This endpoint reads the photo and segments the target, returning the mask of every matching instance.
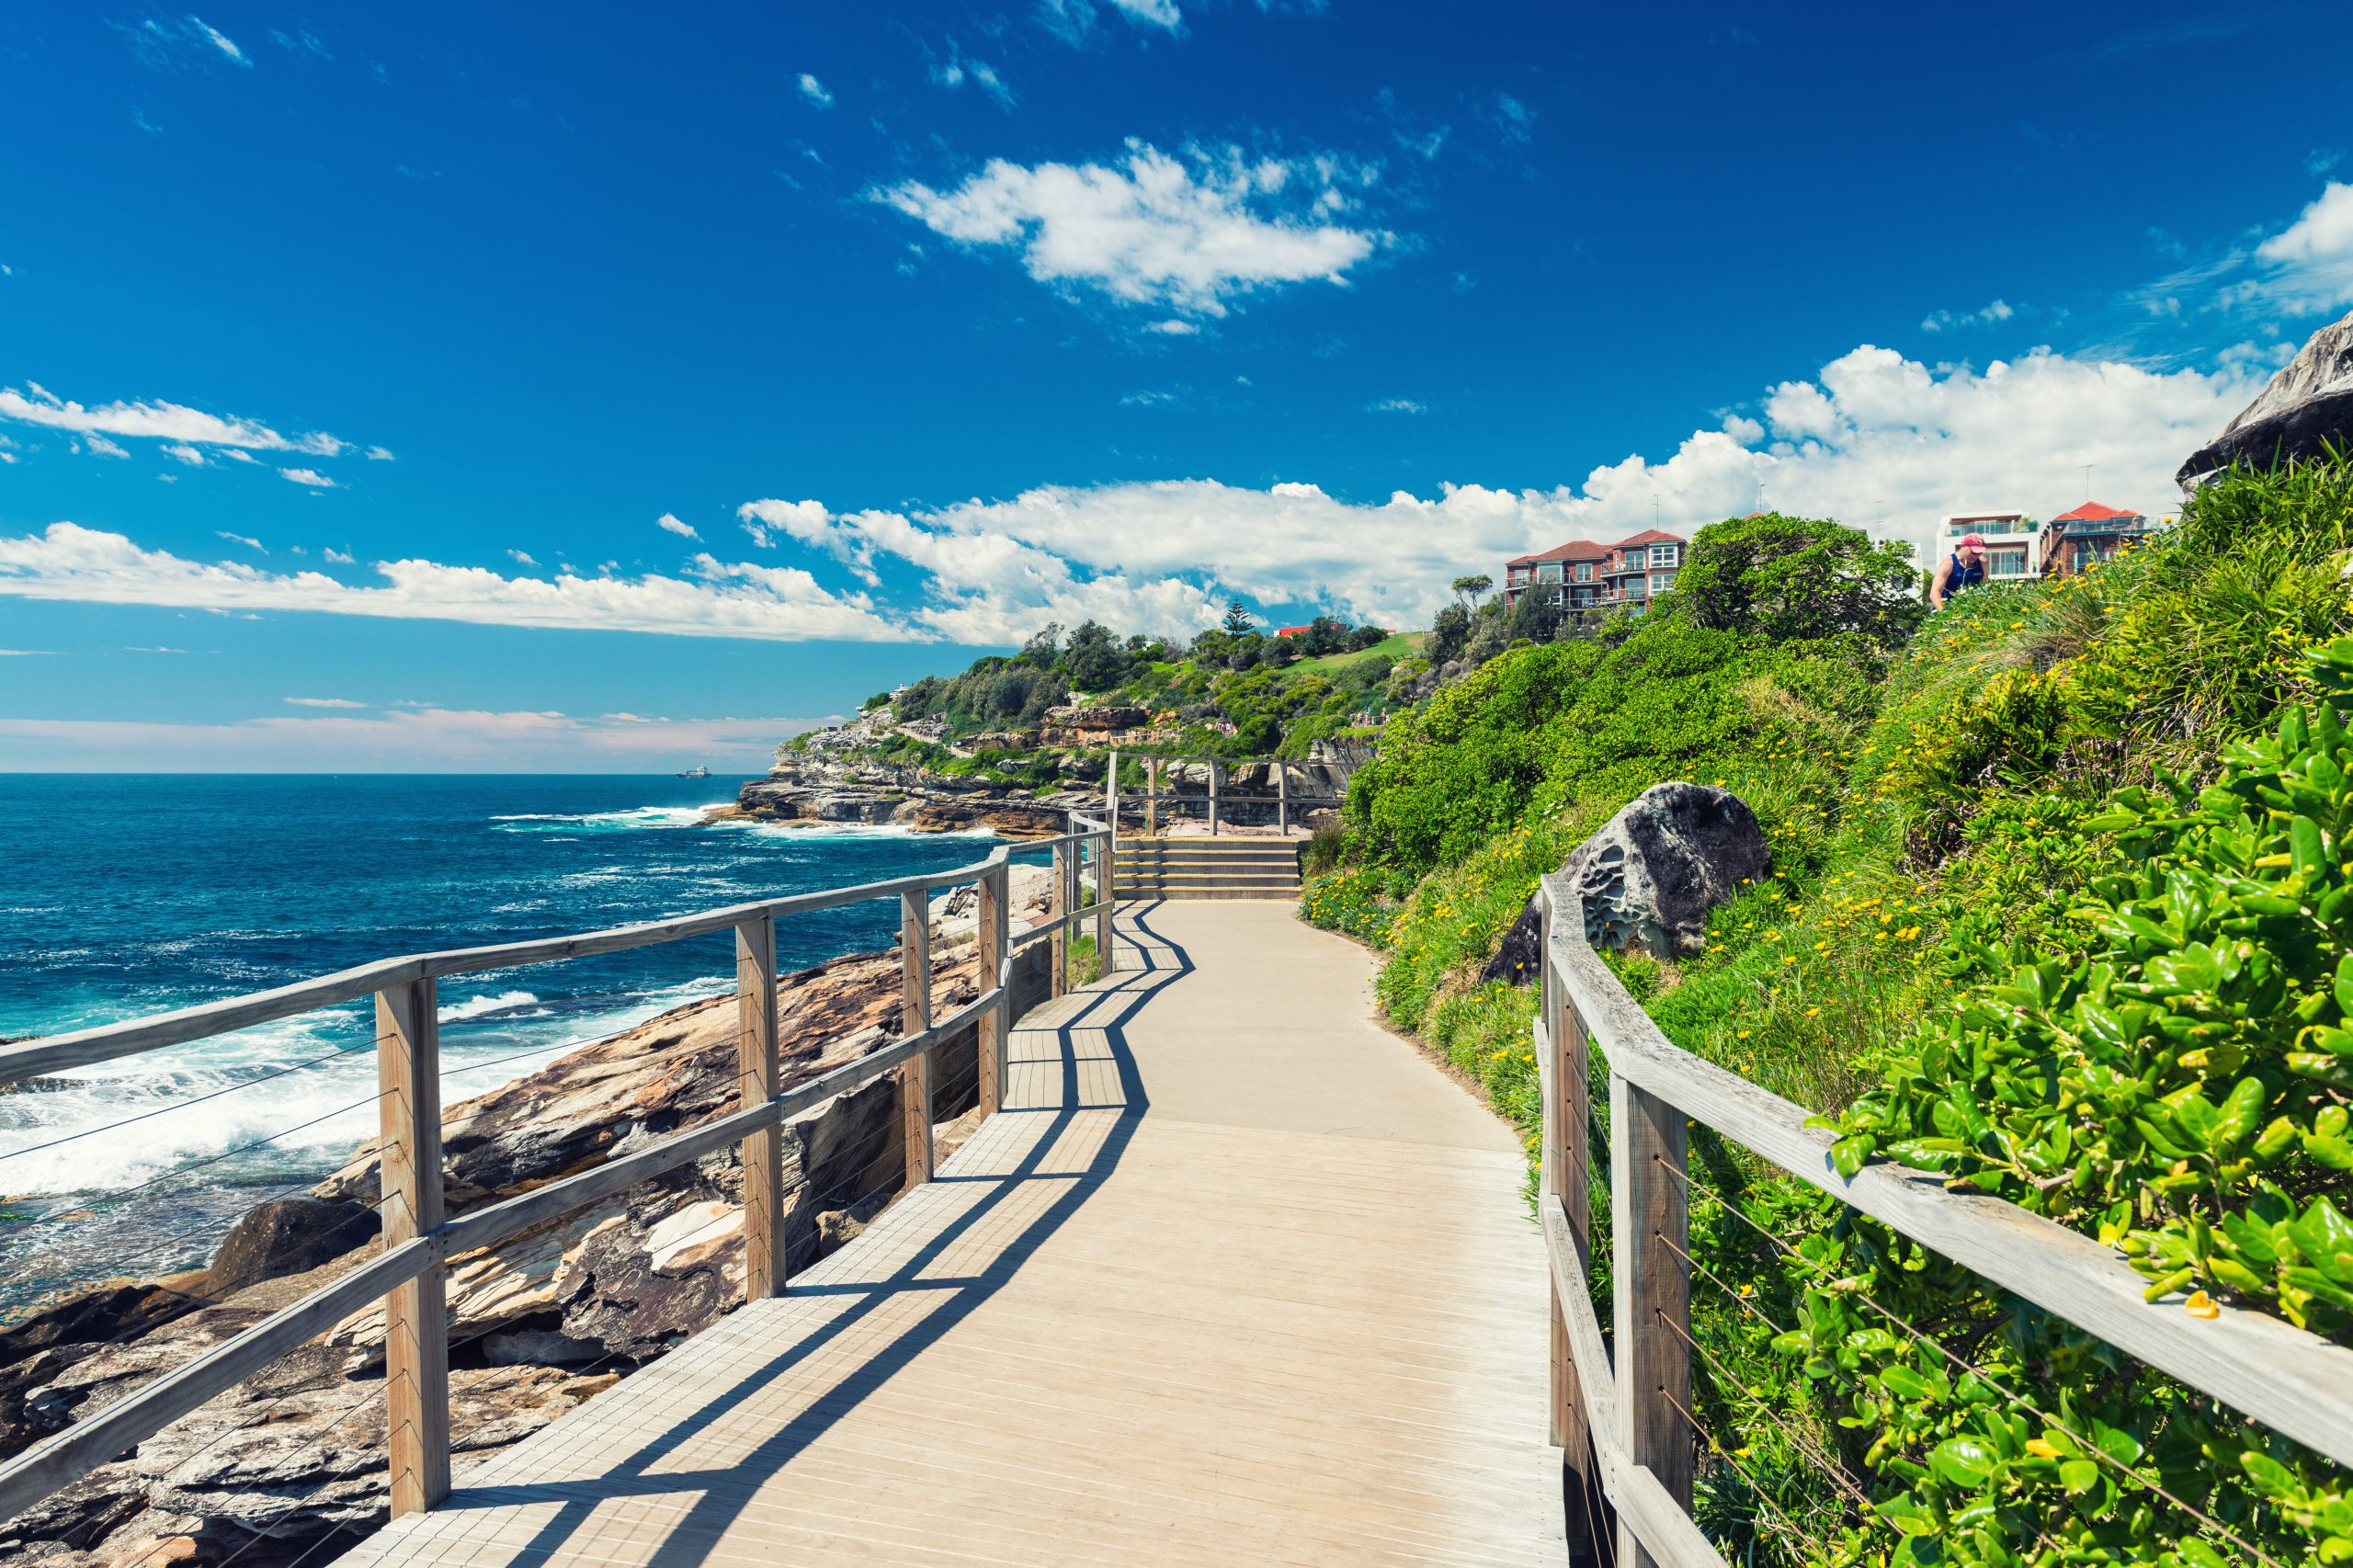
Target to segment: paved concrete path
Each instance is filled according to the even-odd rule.
[[[554,1424],[465,1474],[445,1506],[385,1529],[341,1560],[347,1564],[733,1563],[1547,1564],[1564,1561],[1560,1458],[1545,1442],[1546,1301],[1544,1249],[1519,1198],[1523,1165],[1507,1129],[1370,1016],[1370,960],[1352,944],[1298,924],[1283,903],[1155,904],[1121,915],[1123,972],[1031,1013],[1014,1032],[1006,1109],[853,1244]]]

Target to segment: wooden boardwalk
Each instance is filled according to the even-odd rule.
[[[1163,903],[1121,915],[1123,972],[1032,1012],[1013,1033],[1006,1109],[854,1243],[522,1443],[461,1473],[445,1504],[387,1527],[339,1560],[348,1565],[815,1563],[1546,1563],[1564,1561],[1561,1452],[1546,1444],[1547,1267],[1542,1234],[1525,1216],[1522,1160],[1507,1131],[1438,1070],[1370,1022],[1367,955],[1269,903]]]

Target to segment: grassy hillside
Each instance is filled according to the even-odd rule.
[[[1475,970],[1546,869],[1640,789],[1671,777],[1721,782],[1749,800],[1774,845],[1775,876],[1714,915],[1706,950],[1678,963],[1612,960],[1671,1039],[1837,1119],[1844,1165],[1888,1154],[2019,1203],[2121,1247],[2163,1291],[2236,1301],[2353,1343],[2353,1227],[2337,1207],[2353,1166],[2347,1120],[2353,1092],[2353,756],[2331,710],[2353,693],[2353,618],[2342,573],[2353,538],[2353,471],[2343,465],[2226,478],[2200,494],[2165,537],[2081,578],[1972,590],[1915,633],[1883,562],[1820,525],[1751,519],[1700,530],[1682,585],[1644,620],[1588,642],[1518,649],[1386,726],[1380,760],[1352,788],[1345,864],[1305,892],[1307,916],[1382,945],[1381,1006],[1478,1077],[1534,1132],[1529,993],[1475,983]],[[1701,1416],[1748,1447],[1707,1463],[1700,1511],[1729,1552],[1766,1562],[2353,1561],[2353,1508],[2343,1475],[1699,1134],[1693,1159],[1716,1186],[1693,1214],[1695,1256],[1750,1296],[1694,1285]],[[1811,549],[1851,593],[1792,615],[1790,560]],[[1936,1350],[1897,1335],[1870,1306],[1930,1330]],[[1855,1479],[1868,1507],[1830,1480],[1823,1456]]]
[[[1419,639],[1319,618],[1303,634],[1281,639],[1253,631],[1208,630],[1184,645],[1138,635],[1122,638],[1091,620],[1063,638],[1059,627],[1049,627],[1012,656],[984,656],[956,676],[925,677],[894,693],[878,693],[865,707],[887,708],[901,721],[936,720],[947,743],[961,744],[987,733],[1039,728],[1049,710],[1076,700],[1142,707],[1160,718],[1171,750],[1201,756],[1301,757],[1318,740],[1388,713],[1397,703],[1390,689],[1393,665]],[[1026,764],[1017,754],[991,760],[990,766],[1017,773]],[[922,751],[922,743],[902,742],[900,752]]]

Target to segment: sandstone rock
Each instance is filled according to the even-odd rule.
[[[2176,478],[2186,486],[2237,460],[2266,470],[2276,464],[2320,458],[2325,442],[2353,450],[2353,313],[2317,332],[2253,402],[2181,466]]]
[[[206,1276],[207,1294],[222,1295],[261,1281],[308,1271],[365,1244],[381,1231],[381,1221],[375,1211],[358,1203],[291,1197],[257,1204],[237,1221],[217,1249]]]
[[[1674,780],[1654,787],[1625,807],[1568,857],[1561,869],[1584,901],[1587,939],[1597,947],[1642,951],[1662,959],[1698,951],[1703,946],[1708,911],[1737,895],[1742,886],[1770,875],[1770,851],[1749,807],[1733,793],[1711,787]],[[1532,899],[1501,941],[1480,978],[1519,984],[1534,981],[1540,962],[1540,905]]]

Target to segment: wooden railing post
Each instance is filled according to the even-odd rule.
[[[1100,961],[1098,974],[1106,979],[1114,971],[1116,850],[1114,834],[1108,832],[1094,841],[1092,848],[1097,867],[1096,937]]]
[[[1006,1058],[1011,1019],[1009,982],[999,981],[1008,946],[1008,868],[1002,863],[979,878],[976,933],[980,990],[1002,984],[1005,994],[980,1019],[978,1027],[977,1065],[980,1104],[984,1114],[993,1114],[1002,1108],[1007,1066]]]
[[[1612,1073],[1610,1129],[1615,1281],[1616,1389],[1622,1450],[1629,1463],[1648,1469],[1686,1515],[1690,1509],[1695,1435],[1690,1428],[1690,1365],[1688,1346],[1688,1199],[1685,1186],[1687,1123],[1679,1108]],[[1624,1568],[1647,1568],[1655,1562],[1620,1518],[1618,1559]]]
[[[1279,828],[1280,835],[1288,838],[1290,824],[1288,785],[1288,765],[1278,758],[1275,764],[1278,775]]]
[[[436,981],[428,978],[387,988],[377,994],[377,1046],[380,1088],[381,1215],[385,1248],[396,1247],[440,1226],[444,1218]],[[391,1517],[426,1510],[447,1497],[449,1488],[448,1334],[445,1267],[438,1262],[386,1295],[387,1407]]]
[[[1071,846],[1066,840],[1053,845],[1048,915],[1053,926],[1050,940],[1050,999],[1061,997],[1068,989],[1068,933],[1070,915],[1069,893]]]
[[[903,976],[902,1038],[929,1029],[932,1018],[928,891],[913,888],[902,893],[903,917],[902,939]],[[929,1181],[934,1174],[933,1116],[933,1051],[927,1050],[916,1053],[899,1068],[900,1100],[905,1153],[905,1188]]]
[[[1220,829],[1220,790],[1223,768],[1221,761],[1212,758],[1210,762],[1208,805],[1209,832],[1211,836],[1218,835]]]
[[[772,1100],[779,1091],[774,918],[761,915],[735,926],[738,1018],[739,1106],[747,1108]],[[770,1126],[747,1133],[741,1144],[744,1186],[743,1225],[745,1268],[745,1296],[747,1302],[782,1294],[786,1282],[786,1253],[781,1242],[781,1128]]]
[[[1147,839],[1157,835],[1157,816],[1159,762],[1158,757],[1147,757],[1145,834]]]
[[[1110,835],[1110,843],[1115,850],[1119,825],[1119,776],[1120,754],[1116,747],[1109,750],[1106,778],[1105,807],[1105,823]]]

